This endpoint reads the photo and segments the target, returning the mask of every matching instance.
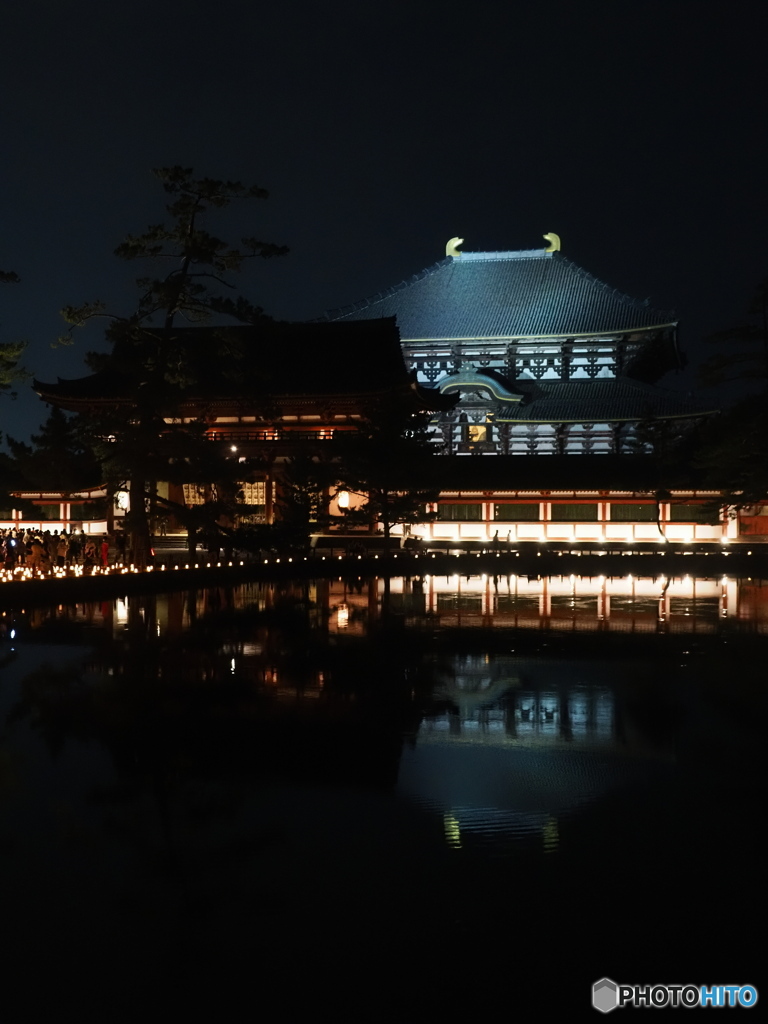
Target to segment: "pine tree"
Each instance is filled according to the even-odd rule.
[[[336,448],[341,460],[338,468],[339,490],[351,490],[366,496],[363,504],[345,514],[349,525],[367,525],[372,529],[382,526],[385,553],[389,547],[392,528],[397,525],[429,522],[436,517],[427,510],[427,505],[438,501],[440,463],[428,434],[429,414],[411,412],[404,404],[393,399],[374,408],[359,431],[347,438],[342,436]]]
[[[0,344],[0,393],[9,391],[13,384],[21,381],[28,377],[28,373],[19,363],[26,346],[25,342],[8,342]],[[0,283],[19,283],[19,277],[15,272],[7,271],[0,271]]]
[[[748,311],[748,317],[740,324],[711,336],[710,341],[723,349],[702,365],[699,382],[705,386],[739,381],[752,386],[753,393],[744,396],[701,430],[695,464],[707,474],[710,484],[724,491],[723,505],[730,510],[764,502],[768,496],[768,458],[765,443],[768,418],[768,278],[758,288]]]
[[[131,537],[131,560],[138,565],[145,565],[149,555],[150,519],[157,502],[156,482],[169,460],[169,451],[177,452],[186,434],[194,447],[198,430],[179,423],[169,427],[185,397],[201,380],[201,363],[190,350],[181,326],[209,324],[233,319],[242,323],[256,323],[269,317],[243,297],[223,294],[233,288],[227,278],[252,258],[268,259],[285,254],[288,248],[251,237],[242,239],[240,247],[233,247],[200,226],[205,213],[226,208],[234,202],[268,197],[265,189],[236,182],[194,177],[192,169],[178,166],[154,170],[170,200],[167,205],[168,223],[151,225],[142,235],[129,236],[114,252],[124,260],[148,260],[153,266],[166,261],[171,267],[164,276],[138,278],[139,297],[135,310],[128,315],[110,314],[101,301],[66,307],[61,313],[72,328],[60,341],[71,343],[73,329],[102,316],[110,320],[106,334],[113,347],[109,357],[89,356],[92,369],[107,369],[119,376],[125,390],[125,403],[94,428],[103,440],[97,451],[114,479],[122,475],[128,482],[131,508],[126,523]],[[242,354],[226,334],[210,331],[206,366],[236,359]]]
[[[713,334],[706,340],[721,349],[703,363],[699,372],[699,383],[704,387],[739,381],[759,381],[763,387],[768,387],[768,277],[758,287],[748,310],[747,318],[739,324]]]
[[[28,484],[41,489],[66,493],[101,483],[101,470],[90,449],[83,439],[83,426],[81,418],[70,416],[58,408],[53,408],[39,433],[31,436],[31,444],[23,443],[7,435],[7,443],[19,471]]]
[[[329,524],[328,493],[337,476],[338,468],[334,463],[310,452],[297,452],[283,463],[277,502],[279,521],[273,525],[271,532],[277,548],[307,549],[312,531],[324,531]]]

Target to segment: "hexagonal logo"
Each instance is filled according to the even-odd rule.
[[[616,1008],[618,1004],[617,984],[608,978],[604,978],[594,983],[592,994],[592,1004],[594,1008],[603,1013],[607,1013]]]

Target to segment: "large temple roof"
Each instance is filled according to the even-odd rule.
[[[366,397],[414,388],[427,409],[449,408],[455,400],[414,384],[404,364],[397,325],[392,318],[366,323],[291,323],[270,321],[251,326],[177,328],[167,332],[151,331],[154,340],[166,333],[169,344],[183,346],[184,359],[196,383],[183,394],[185,402],[267,397],[274,398]],[[121,353],[118,348],[106,369],[83,378],[47,383],[35,380],[32,387],[47,401],[72,409],[96,405],[132,402],[144,371],[130,346]],[[374,366],[359,357],[365,351],[377,353]],[[223,349],[231,353],[226,359],[216,354]],[[213,343],[212,332],[217,334],[217,345]]]
[[[675,324],[676,316],[668,311],[660,311],[611,288],[557,253],[539,249],[514,252],[480,253],[463,252],[458,257],[449,257],[393,288],[348,307],[328,311],[323,319],[333,321],[354,321],[396,316],[403,341],[488,338],[573,337],[648,329]]]

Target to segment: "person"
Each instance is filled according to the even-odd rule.
[[[218,559],[221,545],[218,530],[212,530],[208,534],[206,538],[207,544],[207,550],[211,558]]]
[[[105,569],[109,564],[109,550],[110,546],[109,541],[109,537],[105,535],[102,540],[101,547],[101,564]]]
[[[71,532],[68,541],[68,553],[71,566],[78,564],[82,551],[82,545],[80,535],[76,532]]]
[[[96,565],[97,557],[97,550],[95,540],[89,536],[85,542],[83,562],[84,567],[92,567]]]
[[[56,564],[58,548],[58,531],[51,532],[46,530],[43,535],[42,541],[46,550],[47,560],[51,565]]]
[[[48,553],[43,538],[36,536],[31,540],[29,547],[29,551],[26,559],[26,563],[29,567],[43,569],[49,565]]]
[[[17,558],[17,541],[9,530],[4,536],[3,547],[3,560],[6,569],[13,570],[16,564]]]
[[[68,547],[68,540],[66,534],[63,529],[58,539],[56,561],[57,567],[64,567],[66,562]]]
[[[115,532],[115,544],[117,559],[121,564],[125,561],[126,549],[126,534],[124,530],[120,529]]]

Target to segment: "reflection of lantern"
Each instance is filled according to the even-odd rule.
[[[348,508],[350,501],[350,496],[348,491],[343,490],[338,492],[337,496],[337,500],[339,508]]]
[[[338,606],[337,617],[338,628],[341,629],[347,628],[349,620],[349,609],[346,603],[343,603]]]

